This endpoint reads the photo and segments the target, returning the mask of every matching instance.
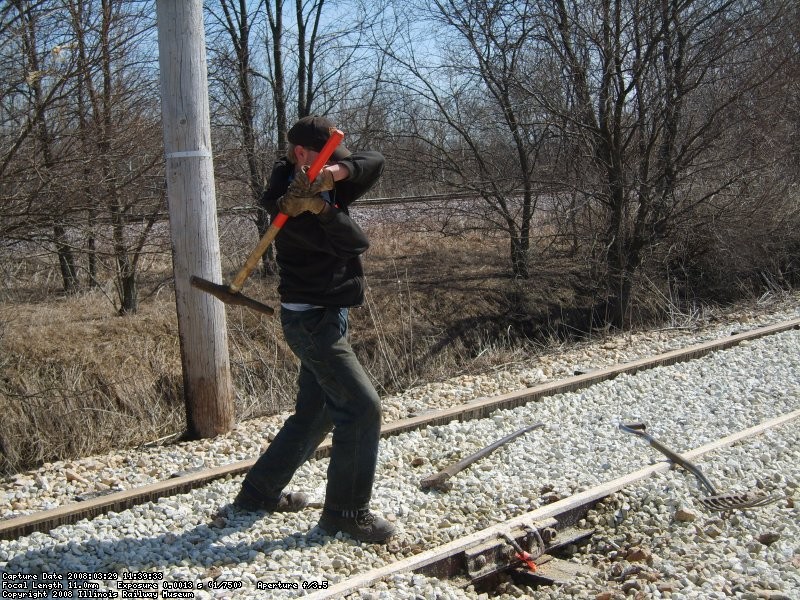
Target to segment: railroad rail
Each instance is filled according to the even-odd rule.
[[[624,374],[633,374],[647,369],[679,363],[702,357],[713,352],[730,348],[747,341],[793,329],[800,329],[800,318],[737,334],[612,367],[595,370],[558,381],[552,382],[490,398],[481,398],[463,405],[427,412],[413,417],[393,421],[383,426],[381,436],[385,437],[450,422],[483,418],[496,410],[518,407],[548,396],[577,391]],[[221,478],[243,474],[254,464],[255,458],[189,474],[157,483],[139,487],[44,511],[0,521],[0,539],[14,539],[37,531],[41,532],[113,511],[121,511],[159,498],[187,492]],[[313,457],[319,458],[329,455],[331,442],[325,440]]]
[[[567,545],[576,543],[592,534],[590,530],[575,530],[573,526],[599,502],[610,495],[655,474],[667,471],[674,465],[668,461],[661,461],[524,514],[403,560],[395,562],[348,579],[307,597],[314,600],[338,598],[397,574],[413,572],[445,579],[460,576],[471,584],[511,568],[520,561],[510,544],[510,537],[527,553],[535,552],[537,540],[540,546],[534,564],[545,568],[532,572],[533,578],[545,583],[563,582],[561,573],[574,574],[575,566],[562,563],[552,555]],[[685,458],[693,460],[790,422],[800,417],[800,409],[708,443],[682,454]]]

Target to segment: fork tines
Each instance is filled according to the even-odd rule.
[[[746,509],[760,507],[776,502],[780,499],[780,495],[766,495],[750,492],[746,493],[727,493],[704,497],[699,500],[706,507],[712,510],[724,511],[738,509]]]

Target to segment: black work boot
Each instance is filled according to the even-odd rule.
[[[309,502],[307,495],[301,492],[297,492],[281,493],[280,497],[276,500],[270,501],[266,500],[259,495],[248,485],[244,484],[242,488],[234,500],[233,505],[237,508],[253,512],[257,511],[278,512],[297,512],[308,506]]]
[[[395,527],[386,520],[376,516],[366,509],[354,511],[333,511],[324,509],[318,525],[327,534],[334,535],[338,532],[344,532],[359,541],[371,543],[385,543],[395,532]]]

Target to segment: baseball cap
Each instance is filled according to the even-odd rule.
[[[290,128],[287,134],[287,138],[290,143],[308,148],[320,152],[330,136],[330,130],[336,128],[334,124],[326,117],[318,116],[308,116],[300,119]],[[332,160],[340,160],[349,156],[352,153],[342,144],[341,144],[333,151]]]

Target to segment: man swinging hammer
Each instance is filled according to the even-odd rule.
[[[370,245],[361,228],[349,217],[348,206],[373,186],[383,172],[384,158],[376,151],[351,152],[341,144],[314,182],[309,182],[304,170],[309,166],[327,141],[334,126],[325,117],[313,116],[300,119],[288,132],[288,154],[275,163],[261,206],[274,218],[280,212],[289,216],[275,242],[280,281],[278,289],[281,301],[281,323],[287,343],[300,361],[299,386],[294,412],[246,476],[233,504],[246,510],[297,511],[308,505],[306,493],[283,491],[295,473],[332,429],[333,435],[325,498],[319,528],[331,535],[341,531],[362,542],[382,543],[394,534],[394,526],[370,512],[369,507],[376,467],[381,420],[380,398],[347,341],[348,309],[364,303],[364,277],[360,256]]]

